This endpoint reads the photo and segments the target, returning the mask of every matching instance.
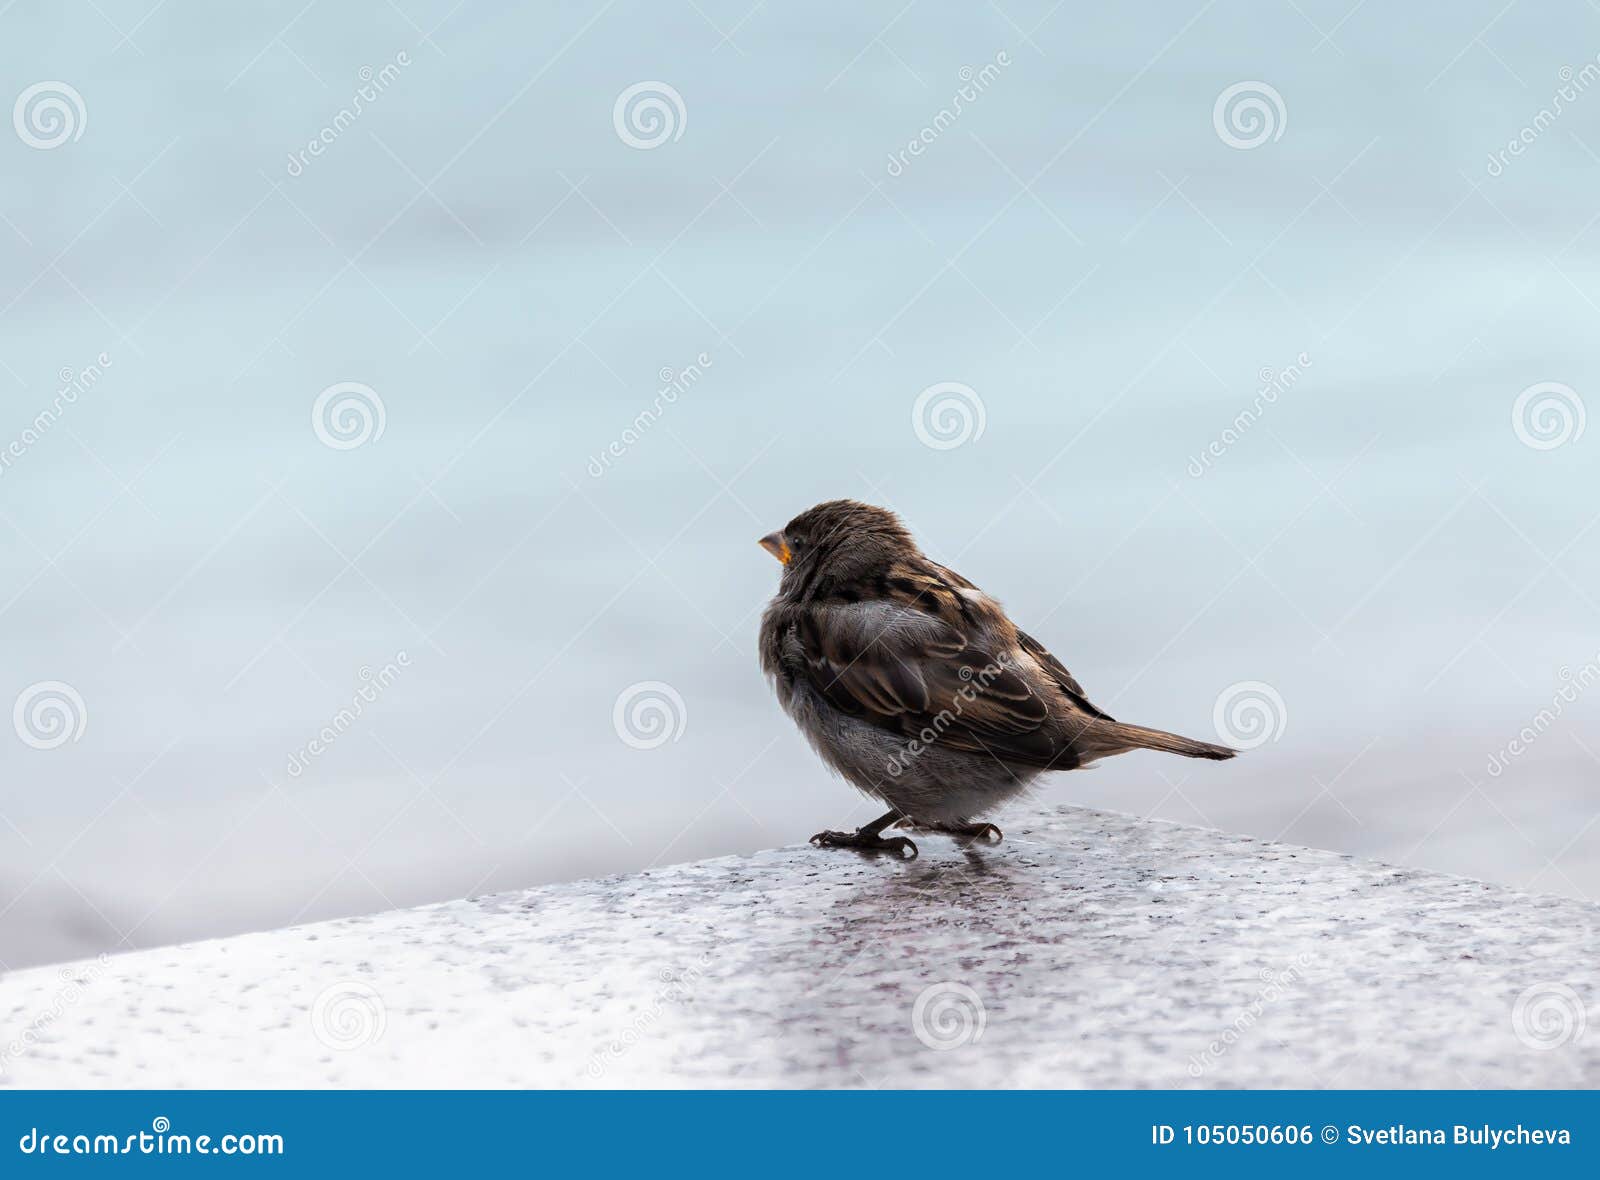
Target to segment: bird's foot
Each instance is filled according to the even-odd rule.
[[[989,823],[922,823],[912,818],[908,818],[895,825],[913,829],[950,835],[964,842],[979,842],[996,845],[1003,841],[1003,833],[996,825]]]
[[[883,837],[878,830],[863,828],[852,832],[826,830],[813,835],[809,841],[812,845],[822,848],[849,848],[865,852],[890,852],[897,856],[912,860],[918,856],[917,845],[908,838],[899,836]]]

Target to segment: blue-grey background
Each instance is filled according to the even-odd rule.
[[[0,10],[4,104],[40,80],[69,83],[85,104],[79,138],[41,151],[0,123],[0,449],[22,436],[71,370],[108,356],[104,377],[0,474],[0,706],[42,681],[71,684],[87,715],[79,739],[39,750],[0,727],[0,961],[18,965],[787,843],[873,811],[821,768],[771,700],[753,655],[757,617],[777,574],[753,540],[820,498],[857,495],[901,510],[931,553],[998,595],[1118,716],[1210,737],[1219,693],[1258,680],[1282,698],[1282,734],[1228,765],[1133,755],[1050,782],[1044,797],[1211,825],[1583,897],[1600,892],[1599,694],[1579,696],[1500,776],[1486,764],[1597,655],[1597,427],[1549,451],[1524,445],[1511,420],[1521,390],[1556,381],[1593,400],[1600,307],[1600,85],[1534,126],[1564,80],[1600,54],[1600,14],[1580,0],[1393,8],[1348,0],[1158,5],[1128,13],[1045,2],[776,5],[747,0],[510,7],[473,0],[218,6],[186,0],[18,0]],[[310,420],[319,392],[341,381],[371,386],[386,411],[383,435],[349,451],[324,446]],[[921,390],[960,381],[982,399],[984,432],[947,451],[923,445],[911,420]],[[641,151],[617,134],[612,104],[638,81],[664,81],[682,97],[681,136]],[[1217,134],[1212,104],[1238,81],[1265,82],[1282,97],[1281,135],[1243,151]],[[679,739],[637,750],[613,726],[618,695],[655,680],[682,697]],[[410,662],[349,730],[297,777],[287,761],[402,650]],[[1198,479],[1188,466],[1256,398],[1261,370],[1311,364]],[[410,64],[296,176],[288,160],[349,106],[362,76],[405,53]],[[1010,63],[895,176],[888,159],[948,110],[963,75],[1004,53]],[[598,478],[589,466],[703,352],[710,365]],[[1494,176],[1488,158],[1527,128],[1532,140]]]

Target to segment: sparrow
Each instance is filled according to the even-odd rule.
[[[764,612],[759,631],[760,661],[782,707],[826,764],[861,791],[890,805],[887,813],[853,832],[823,831],[810,838],[813,845],[917,856],[916,844],[902,836],[884,836],[885,829],[902,826],[997,844],[1003,837],[997,826],[976,819],[1020,793],[1044,772],[1076,769],[1112,755],[1143,748],[1216,761],[1234,757],[1235,749],[1118,721],[1090,702],[1078,681],[1043,644],[1018,628],[995,600],[964,577],[925,556],[894,512],[850,499],[818,503],[758,543],[783,565],[779,589]]]

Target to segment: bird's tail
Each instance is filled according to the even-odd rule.
[[[1091,745],[1098,748],[1093,756],[1100,757],[1141,748],[1173,753],[1187,757],[1220,760],[1232,759],[1239,751],[1226,746],[1200,741],[1157,729],[1116,722],[1096,727],[1092,731]]]

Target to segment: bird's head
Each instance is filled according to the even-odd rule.
[[[782,586],[785,590],[808,584],[820,589],[829,584],[861,578],[887,568],[895,558],[918,551],[913,539],[895,514],[887,509],[851,500],[835,500],[821,503],[799,514],[783,528],[760,539],[759,544],[784,566]]]

